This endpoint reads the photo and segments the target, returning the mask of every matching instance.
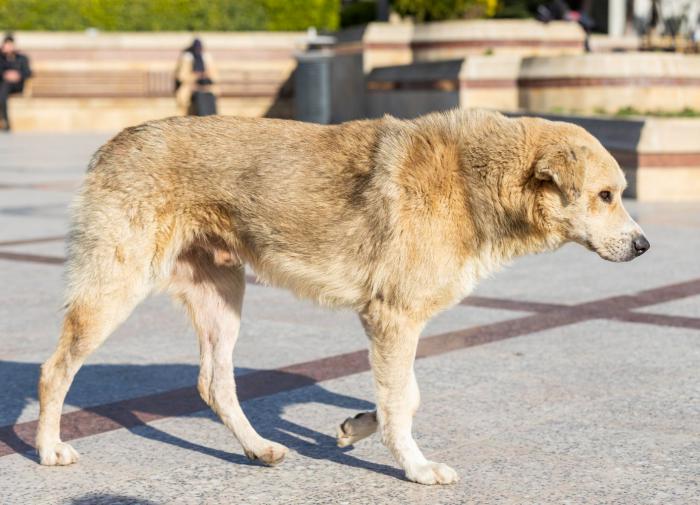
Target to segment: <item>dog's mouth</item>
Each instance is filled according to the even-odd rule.
[[[631,246],[625,247],[622,245],[622,241],[619,243],[611,244],[607,244],[601,247],[595,247],[592,243],[588,242],[587,247],[598,254],[598,256],[607,261],[614,262],[628,262],[637,257],[637,256]]]
[[[632,260],[635,256],[632,250],[628,250],[621,246],[622,241],[608,240],[599,245],[594,244],[589,238],[577,240],[577,242],[588,250],[597,254],[601,258],[607,261],[614,262],[626,262]]]

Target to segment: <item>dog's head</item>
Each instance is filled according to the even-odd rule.
[[[640,227],[630,216],[623,205],[621,195],[626,186],[624,174],[615,160],[595,138],[581,128],[563,123],[549,123],[538,148],[532,174],[538,188],[538,208],[546,222],[555,228],[563,240],[576,242],[595,252],[606,260],[618,262],[631,260],[647,251],[650,246]]]

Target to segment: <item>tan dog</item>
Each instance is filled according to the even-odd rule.
[[[59,426],[63,400],[75,374],[84,361],[153,289],[167,290],[184,303],[200,338],[201,365],[197,389],[239,441],[248,456],[272,465],[284,459],[286,447],[261,437],[249,423],[238,403],[232,372],[232,355],[240,321],[246,263],[263,281],[330,306],[356,309],[371,341],[370,357],[376,386],[377,411],[344,421],[339,432],[339,445],[346,445],[379,430],[385,443],[410,480],[426,484],[455,482],[458,476],[448,465],[426,460],[411,435],[412,418],[420,402],[413,366],[418,337],[427,320],[466,296],[481,278],[517,256],[554,249],[573,240],[611,261],[628,261],[650,247],[640,229],[623,208],[620,196],[626,182],[616,162],[592,136],[577,126],[531,118],[509,119],[497,113],[458,110],[405,121],[392,118],[324,126],[277,120],[216,117],[167,119],[125,129],[94,155],[75,209],[69,244],[67,311],[57,350],[43,366],[39,387],[41,411],[36,442],[42,465],[67,465],[79,458],[73,448],[59,439]]]

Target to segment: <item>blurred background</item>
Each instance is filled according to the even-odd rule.
[[[0,100],[6,103],[4,126],[14,132],[112,132],[147,120],[181,114],[216,112],[229,115],[290,118],[327,124],[389,114],[403,118],[455,107],[485,107],[516,115],[527,114],[563,119],[583,125],[603,142],[626,170],[630,184],[627,196],[648,201],[700,200],[700,0],[109,0],[0,0],[0,27],[6,34],[2,49],[3,76]],[[211,105],[200,94],[213,97]]]

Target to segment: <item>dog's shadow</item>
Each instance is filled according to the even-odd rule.
[[[122,410],[114,413],[98,406],[121,399],[141,396],[152,393],[190,386],[197,381],[198,367],[193,365],[177,364],[149,365],[97,364],[83,366],[77,375],[65,404],[98,413],[125,427],[135,435],[200,453],[232,463],[246,465],[256,464],[247,459],[232,435],[225,448],[211,447],[183,439],[151,424],[142,424],[133,413]],[[328,427],[329,435],[285,419],[284,412],[287,407],[303,404],[324,404],[348,409],[345,415],[352,415],[359,411],[374,409],[373,404],[364,400],[332,392],[313,382],[307,377],[277,371],[264,376],[285,382],[306,385],[302,388],[243,402],[242,406],[251,423],[262,436],[285,445],[303,456],[331,461],[339,464],[366,469],[403,479],[402,473],[396,468],[359,459],[350,454],[351,448],[337,448],[333,425]],[[37,460],[33,448],[19,438],[12,427],[28,404],[35,403],[39,364],[7,361],[0,361],[0,383],[5,387],[0,393],[0,427],[0,441],[29,458]],[[201,408],[189,416],[209,418],[219,423],[218,417],[202,402]],[[155,404],[151,408],[139,409],[142,413],[162,415],[164,406]],[[236,368],[236,377],[244,377],[258,370]],[[340,424],[342,417],[332,422]],[[245,391],[238,390],[244,398]]]

